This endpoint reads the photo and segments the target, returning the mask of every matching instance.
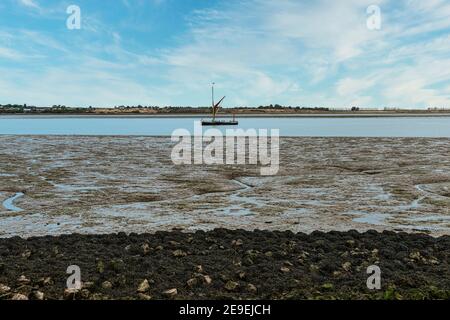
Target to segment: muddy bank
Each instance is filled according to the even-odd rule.
[[[436,238],[421,234],[396,233],[388,231],[359,233],[355,231],[322,233],[316,231],[310,234],[275,231],[253,231],[216,229],[208,232],[183,233],[179,231],[159,232],[152,234],[69,235],[23,239],[18,237],[0,240],[0,298],[63,299],[218,299],[226,298],[239,299],[402,299],[450,299],[450,236],[444,236]],[[69,265],[78,265],[81,269],[81,279],[84,288],[77,292],[64,292],[67,277],[66,270]],[[376,264],[381,268],[381,290],[367,290],[367,266]]]
[[[23,211],[16,212],[0,205],[0,237],[58,235],[76,232],[88,234],[94,233],[131,232],[141,233],[182,228],[187,231],[210,230],[215,228],[289,230],[295,232],[365,230],[373,229],[428,233],[435,236],[450,234],[450,139],[406,138],[280,138],[280,169],[276,176],[264,177],[260,175],[260,167],[253,165],[173,165],[170,155],[174,143],[167,137],[0,136],[0,204],[21,192],[25,195],[14,199],[13,205]]]

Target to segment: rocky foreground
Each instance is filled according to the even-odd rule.
[[[361,234],[355,231],[322,233],[317,231],[309,234],[275,231],[253,231],[216,229],[208,232],[184,233],[180,231],[158,232],[151,234],[69,235],[23,239],[18,237],[0,240],[0,299],[240,299],[450,299],[450,236],[435,238],[422,234],[369,231]],[[82,287],[79,291],[66,289],[67,269],[71,265],[80,266]],[[367,266],[376,264],[381,268],[381,290],[371,290],[367,288]]]

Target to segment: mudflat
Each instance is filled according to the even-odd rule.
[[[167,137],[55,136],[0,136],[0,226],[0,237],[20,236],[24,237],[80,233],[151,232],[176,228],[187,231],[208,230],[216,228],[241,229],[290,230],[294,232],[365,230],[371,229],[429,233],[434,236],[450,234],[450,138],[280,138],[280,170],[276,176],[262,177],[257,165],[173,165],[170,156],[174,143]]]
[[[0,136],[0,299],[346,299],[448,299],[450,295],[450,193],[450,139],[402,138],[280,138],[280,171],[274,176],[262,177],[257,165],[173,165],[170,156],[174,143],[167,137],[27,136]],[[67,268],[72,265],[80,266],[82,286],[80,290],[66,290]],[[367,267],[377,265],[382,274],[380,291],[367,288]]]

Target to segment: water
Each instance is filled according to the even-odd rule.
[[[13,196],[5,200],[2,205],[3,205],[3,207],[10,211],[19,212],[23,211],[22,209],[15,206],[14,203],[15,200],[25,195],[21,192],[18,192],[20,193],[17,193]]]
[[[265,118],[259,117],[239,118],[239,126],[218,127],[223,133],[226,128],[259,129],[280,129],[280,136],[308,136],[325,137],[329,136],[348,137],[445,137],[450,138],[450,117],[414,117],[335,118]],[[0,116],[0,134],[5,135],[131,135],[154,136],[170,136],[175,129],[183,128],[188,130],[193,134],[195,120],[199,122],[200,118],[181,117],[162,117],[144,118],[122,117],[38,117]],[[205,130],[211,127],[204,127]]]

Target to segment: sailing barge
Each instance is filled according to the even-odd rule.
[[[233,116],[232,120],[218,120],[217,118],[217,114],[220,107],[220,105],[225,98],[225,95],[219,102],[215,103],[214,100],[214,82],[212,85],[212,119],[210,120],[201,120],[202,126],[223,126],[234,125],[238,125],[238,121],[236,121],[235,114],[233,114]]]

